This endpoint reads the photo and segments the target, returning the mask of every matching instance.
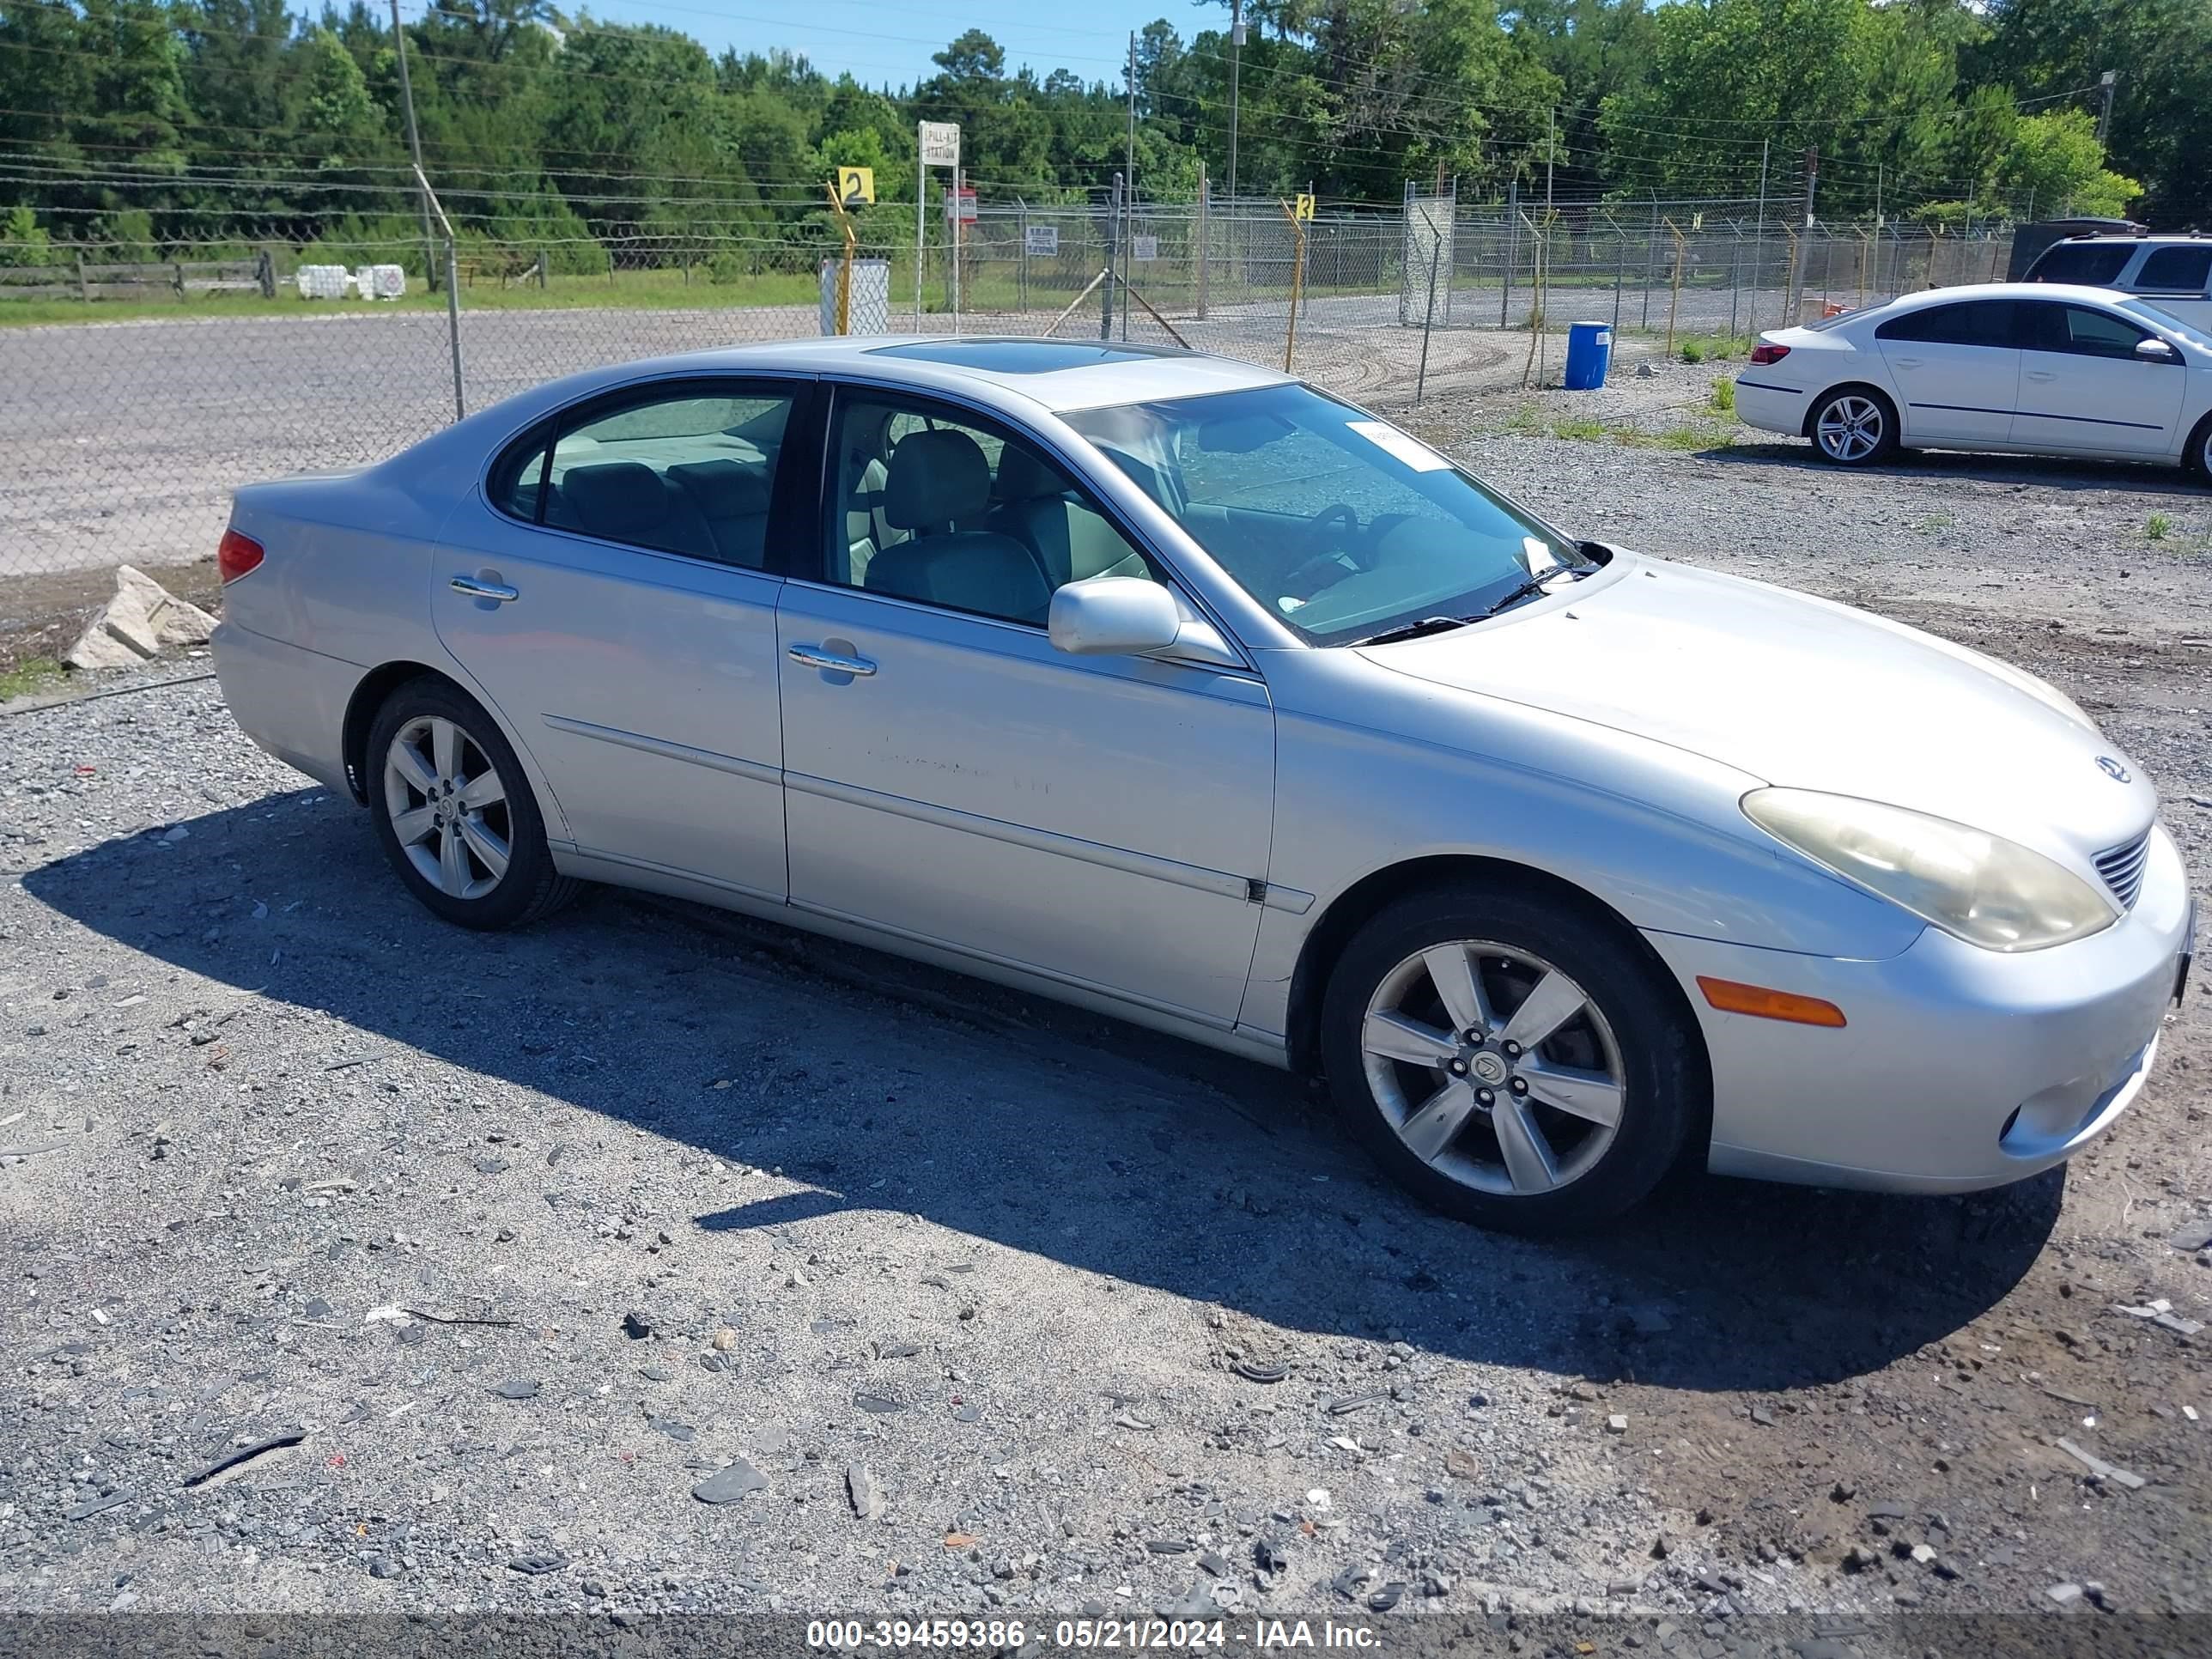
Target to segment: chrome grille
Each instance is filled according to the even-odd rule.
[[[2141,836],[2126,843],[2098,854],[2094,860],[2102,878],[2124,908],[2131,908],[2137,896],[2147,862],[2150,836],[2148,830]]]

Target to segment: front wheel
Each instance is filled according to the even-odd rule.
[[[1865,387],[1847,387],[1832,393],[1816,407],[1810,427],[1816,451],[1826,461],[1843,466],[1867,466],[1893,458],[1899,447],[1898,418],[1887,399]]]
[[[1396,1180],[1437,1208],[1485,1226],[1519,1231],[1563,1231],[1608,1220],[1645,1197],[1673,1166],[1703,1108],[1703,1070],[1686,1020],[1654,966],[1613,929],[1579,912],[1474,886],[1413,894],[1379,912],[1354,938],[1335,969],[1324,1000],[1322,1051],[1331,1088],[1352,1130]]]
[[[369,735],[370,807],[379,840],[402,880],[422,903],[447,921],[484,931],[512,927],[545,915],[571,897],[580,884],[556,872],[538,808],[516,756],[497,726],[482,708],[443,681],[422,678],[395,689],[379,712]]]

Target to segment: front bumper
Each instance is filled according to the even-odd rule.
[[[1679,976],[1705,1032],[1715,1085],[1710,1168],[1718,1173],[1821,1185],[1931,1194],[2004,1185],[2057,1164],[2112,1126],[2142,1088],[2191,940],[2193,910],[2179,852],[2162,827],[2156,829],[2136,904],[2118,924],[2094,936],[2045,951],[2008,956],[1978,949],[1929,927],[1910,948],[1887,961],[1832,959],[1650,933],[1644,936]],[[1708,1006],[1695,984],[1700,974],[1820,997],[1844,1010],[1848,1025],[1837,1030],[1720,1012]]]
[[[1735,413],[1744,423],[1758,428],[1794,435],[1802,435],[1807,405],[1805,394],[1773,383],[1762,383],[1756,369],[1735,381]]]

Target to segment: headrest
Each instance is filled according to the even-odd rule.
[[[891,528],[913,531],[977,517],[986,511],[990,495],[990,469],[981,449],[966,433],[949,429],[928,429],[910,433],[892,450],[882,509]]]
[[[633,460],[572,468],[560,478],[558,488],[574,507],[587,531],[600,535],[633,535],[666,519],[672,511],[668,493],[659,476],[648,466]]]
[[[1061,497],[1070,487],[1067,480],[1057,469],[1025,449],[1009,443],[1002,449],[995,486],[996,499],[1002,504],[1009,506],[1036,500]]]

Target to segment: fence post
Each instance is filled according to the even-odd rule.
[[[550,264],[548,250],[542,247],[537,252],[535,262],[535,273],[538,285],[543,291],[550,287]]]
[[[1028,303],[1028,215],[1025,199],[1018,198],[1018,229],[1020,243],[1018,257],[1018,310],[1025,313]]]
[[[1199,320],[1205,321],[1208,317],[1210,245],[1210,177],[1201,163],[1199,181],[1196,261],[1196,314]]]
[[[257,251],[254,279],[264,299],[274,299],[275,293],[274,259],[270,249],[264,247]]]
[[[1649,330],[1652,280],[1656,252],[1656,240],[1660,216],[1655,191],[1652,204],[1650,223],[1647,232],[1646,267],[1643,287],[1640,328]]]
[[[1731,252],[1731,303],[1728,331],[1728,337],[1731,344],[1737,337],[1738,308],[1741,296],[1741,240],[1740,228],[1732,233]]]
[[[1615,276],[1613,286],[1613,298],[1612,324],[1613,330],[1617,333],[1619,329],[1623,294],[1626,240],[1625,235],[1616,221],[1613,228],[1616,248]]]
[[[1434,312],[1436,283],[1443,244],[1441,235],[1433,235],[1432,239],[1432,252],[1429,276],[1422,346],[1418,377],[1415,403],[1419,404],[1425,392],[1425,374]]]
[[[1112,339],[1115,296],[1115,274],[1117,270],[1117,238],[1123,181],[1122,174],[1115,173],[1114,181],[1104,240],[1106,281],[1102,284],[1100,339]]]
[[[1509,182],[1506,212],[1508,233],[1502,280],[1499,326],[1502,330],[1508,325],[1510,289],[1514,266],[1517,254],[1518,200],[1518,185],[1516,180]]]
[[[183,264],[180,260],[172,262],[172,283],[177,297],[181,303],[186,297],[186,282]]]
[[[90,301],[89,283],[83,258],[81,252],[75,257],[75,271],[81,301],[87,302]]]

